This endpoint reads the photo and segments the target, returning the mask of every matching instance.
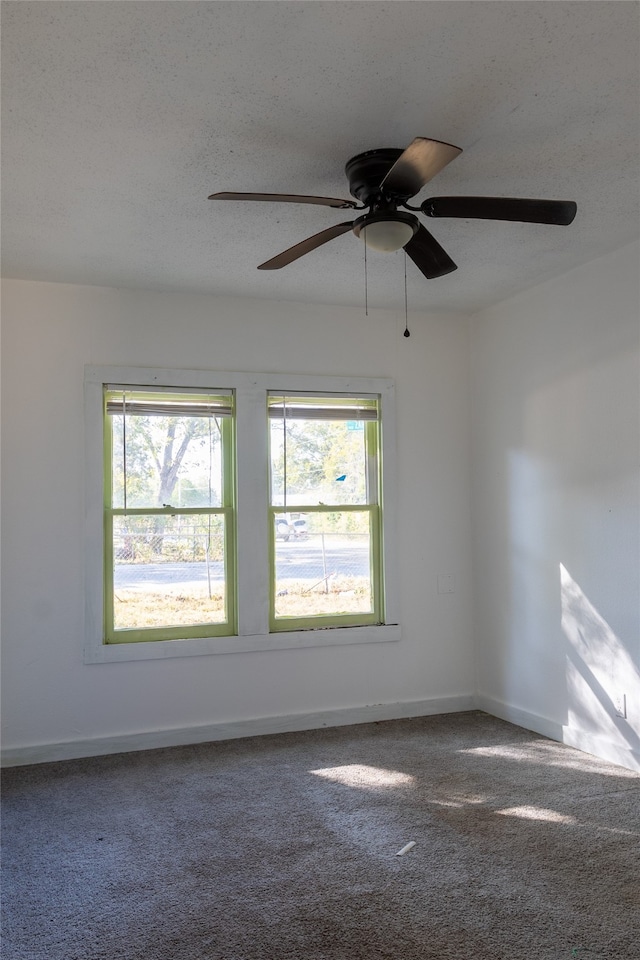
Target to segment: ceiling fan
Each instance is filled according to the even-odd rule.
[[[461,148],[436,140],[417,136],[405,150],[386,148],[367,151],[349,159],[345,169],[351,194],[362,206],[350,200],[314,196],[283,194],[227,192],[214,193],[207,199],[266,201],[314,204],[343,209],[368,210],[362,216],[330,227],[298,243],[257,267],[262,270],[280,269],[325,243],[351,230],[371,248],[387,252],[402,248],[428,279],[440,277],[457,269],[457,265],[412,212],[406,213],[398,208],[418,212],[433,218],[445,217],[469,219],[487,219],[565,225],[573,221],[578,207],[574,201],[473,197],[438,197],[426,199],[419,207],[407,203],[436,175],[462,152]]]

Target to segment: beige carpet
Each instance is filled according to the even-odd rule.
[[[640,776],[482,714],[472,713],[388,722],[18,768],[3,773],[3,960],[242,960],[534,960],[636,960],[640,955]],[[395,854],[411,840],[416,845],[401,858]]]

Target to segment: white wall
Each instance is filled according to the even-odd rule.
[[[250,731],[273,729],[264,718],[307,715],[364,719],[366,714],[329,712],[388,703],[387,716],[402,715],[402,703],[421,701],[416,712],[428,712],[427,700],[470,706],[474,683],[471,626],[468,397],[468,321],[458,316],[416,317],[409,340],[402,337],[403,317],[384,312],[283,303],[11,281],[3,283],[3,637],[3,747],[12,761],[96,752],[125,745],[128,735],[164,731],[158,743],[194,739],[200,726],[207,737],[216,723],[229,733],[244,729],[233,722],[263,717]],[[124,364],[146,366],[391,377],[396,380],[398,419],[399,541],[402,639],[398,642],[110,664],[83,665],[83,365]],[[437,574],[455,576],[455,594],[437,594]],[[37,750],[38,745],[67,744],[66,750]]]
[[[472,317],[472,482],[474,621],[479,704],[493,712],[612,760],[640,768],[640,668],[639,365],[638,245],[634,244]],[[628,719],[615,717],[617,700],[625,694]]]
[[[468,320],[436,315],[416,318],[409,341],[402,337],[402,317],[383,312],[295,304],[11,281],[3,282],[2,574],[3,746],[10,762],[121,749],[152,742],[165,743],[221,735],[397,715],[468,705],[477,683],[477,703],[491,712],[630,766],[640,767],[639,370],[638,246],[632,245],[477,315]],[[399,551],[403,638],[391,643],[113,664],[83,665],[83,366],[87,363],[394,377],[398,405]],[[437,574],[454,574],[456,593],[437,594]],[[614,716],[617,699],[626,693],[627,720]],[[474,606],[471,618],[471,557],[474,571]]]

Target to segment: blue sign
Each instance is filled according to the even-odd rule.
[[[364,430],[364,421],[349,420],[346,421],[347,425],[347,429],[351,431]]]

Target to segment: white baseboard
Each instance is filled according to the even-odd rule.
[[[613,743],[604,737],[580,731],[483,694],[464,694],[447,697],[352,707],[310,713],[247,719],[182,728],[151,731],[107,737],[49,743],[3,749],[0,755],[0,766],[8,767],[57,761],[263,735],[317,729],[372,722],[459,712],[476,709],[628,769],[640,772],[640,753],[630,747]]]
[[[475,699],[476,708],[499,718],[562,743],[562,735],[563,729],[562,725],[541,716],[533,714],[497,699],[483,694],[476,694]]]
[[[309,713],[240,720],[192,727],[151,731],[108,737],[50,743],[4,749],[0,756],[1,766],[8,767],[120,753],[285,732],[292,732],[355,724],[459,712],[476,709],[472,693],[454,696],[413,701],[368,705]]]
[[[568,745],[606,761],[619,765],[636,772],[640,772],[640,751],[636,750],[629,746],[614,743],[604,737],[602,737],[566,726],[563,729],[564,735],[563,742]]]
[[[524,710],[483,694],[476,694],[475,699],[476,708],[509,722],[580,750],[591,755],[634,771],[640,771],[640,752],[629,745],[615,743],[603,736],[581,730],[571,726],[562,724]]]

